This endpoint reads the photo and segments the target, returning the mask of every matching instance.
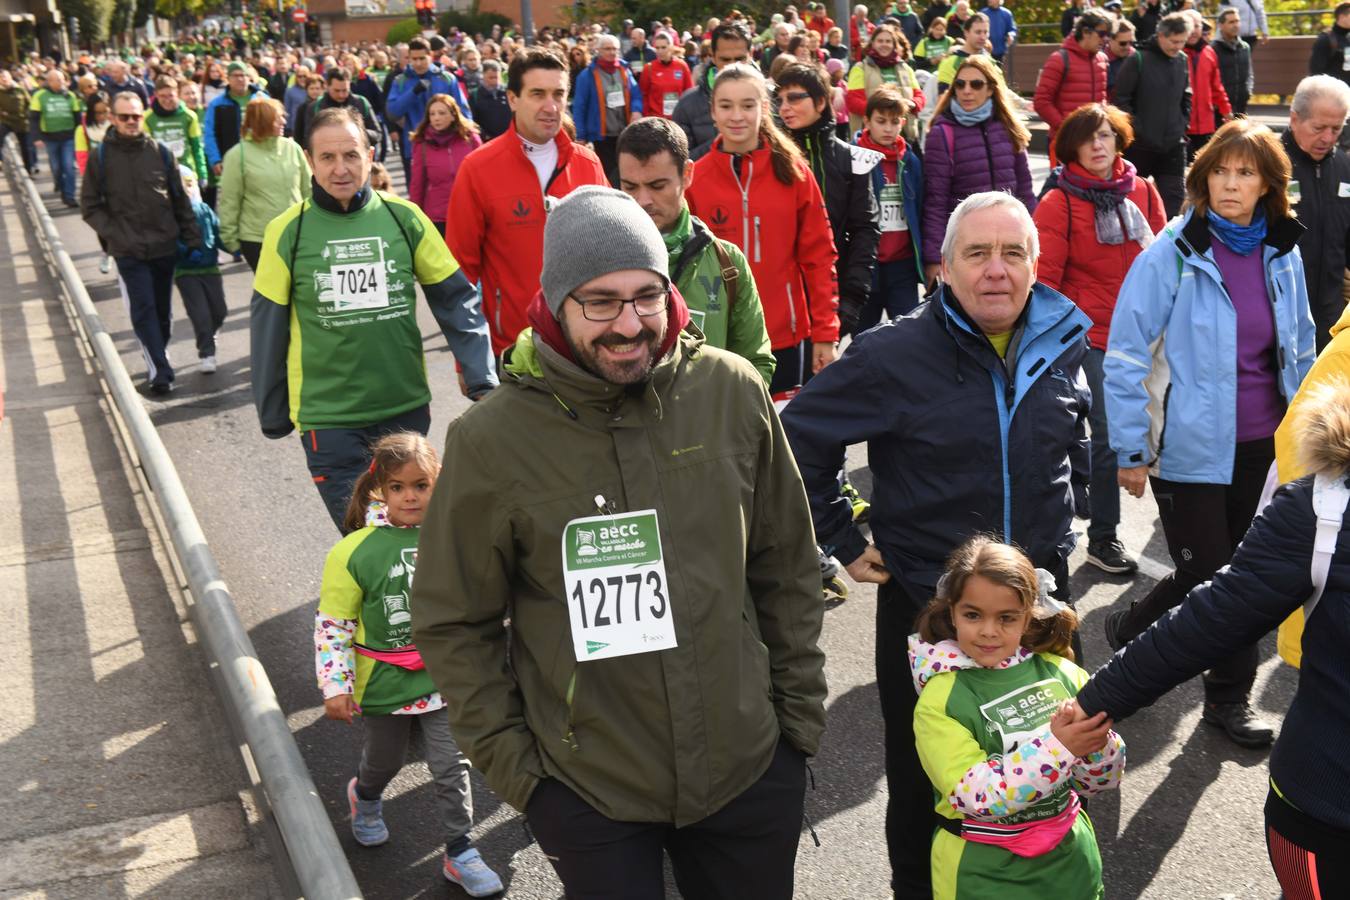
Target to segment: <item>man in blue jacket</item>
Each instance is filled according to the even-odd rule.
[[[420,124],[424,116],[428,100],[435,94],[447,94],[453,98],[466,118],[473,119],[466,95],[460,83],[453,74],[432,63],[430,46],[424,38],[418,37],[408,43],[409,65],[393,81],[389,88],[386,106],[387,116],[391,121],[402,120],[403,135],[410,136]],[[411,165],[412,141],[405,138],[400,144],[405,176],[411,184]]]
[[[932,790],[916,755],[912,722],[916,699],[905,654],[916,615],[931,598],[948,556],[964,539],[987,531],[1024,548],[1034,563],[1056,575],[1056,597],[1068,601],[1067,558],[1074,545],[1072,526],[1075,513],[1086,514],[1089,459],[1086,425],[1091,396],[1081,368],[1090,320],[1060,293],[1034,283],[1039,246],[1035,227],[1023,204],[1006,193],[988,192],[968,196],[951,215],[942,247],[942,288],[912,314],[857,336],[842,358],[816,375],[781,414],[809,499],[818,543],[845,566],[854,581],[878,583],[876,642],[877,679],[885,730],[888,801],[886,830],[895,898],[930,898],[929,851],[932,829]],[[869,543],[855,524],[837,480],[847,445],[866,441],[875,484],[870,519],[875,546]]]
[[[223,158],[226,152],[240,141],[244,111],[250,101],[256,97],[267,97],[266,92],[258,85],[249,83],[249,69],[243,62],[235,61],[229,64],[227,71],[228,89],[209,104],[206,109],[202,127],[204,148],[213,181],[219,177]]]
[[[598,156],[611,185],[618,186],[618,165],[617,144],[619,135],[627,124],[640,118],[643,112],[642,96],[637,81],[627,63],[619,58],[619,42],[617,37],[607,34],[599,36],[596,59],[578,75],[572,109],[578,140],[590,145]]]

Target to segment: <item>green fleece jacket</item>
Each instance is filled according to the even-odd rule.
[[[311,172],[303,151],[293,140],[283,137],[271,137],[259,142],[243,139],[224,155],[219,183],[218,206],[222,244],[232,252],[237,252],[240,241],[261,242],[268,223],[294,205],[311,196]]]
[[[776,362],[764,320],[763,310],[752,272],[741,250],[730,242],[719,239],[686,207],[674,228],[663,236],[669,255],[669,268],[671,276],[689,308],[692,321],[703,333],[709,345],[731,351],[751,362],[767,384],[771,382]],[[721,261],[713,241],[721,244],[730,262],[738,272],[735,298],[729,297]]]
[[[609,383],[583,371],[527,328],[505,354],[504,384],[449,425],[443,466],[422,527],[412,606],[414,640],[446,703],[456,739],[496,793],[522,812],[540,779],[555,777],[609,819],[689,824],[717,812],[767,771],[780,735],[803,754],[815,754],[824,726],[826,685],[818,639],[822,622],[818,565],[809,513],[799,473],[761,376],[742,358],[703,344],[702,336],[687,330],[656,367],[650,382],[635,389]],[[596,515],[596,495],[605,497],[616,513],[655,510],[677,645],[666,650],[578,662],[575,658],[561,552],[563,530],[570,520]]]

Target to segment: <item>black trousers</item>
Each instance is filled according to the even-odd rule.
[[[262,246],[260,242],[256,242],[240,240],[239,245],[241,254],[252,271],[256,273],[259,263]]]
[[[1137,174],[1142,177],[1153,177],[1162,199],[1169,219],[1178,215],[1185,198],[1184,176],[1186,163],[1187,144],[1180,142],[1168,150],[1160,151],[1144,148],[1137,142],[1127,149],[1124,155],[1136,166]]]
[[[371,447],[380,437],[402,431],[412,431],[426,436],[430,426],[430,406],[423,406],[367,427],[316,429],[299,433],[312,478],[335,525],[344,533],[343,522],[356,480],[368,469],[372,459]]]
[[[1211,579],[1217,570],[1227,564],[1252,522],[1274,452],[1273,438],[1237,443],[1230,485],[1174,482],[1159,478],[1150,479],[1166,541],[1176,570],[1159,582],[1147,596],[1135,602],[1118,625],[1119,639],[1129,641],[1182,602],[1192,588]],[[1205,696],[1209,702],[1244,702],[1248,699],[1259,661],[1258,648],[1254,643],[1204,674]]]
[[[618,136],[602,138],[594,141],[592,145],[594,150],[611,185],[618,188],[617,147]]]
[[[802,825],[805,784],[805,756],[780,738],[771,765],[762,777],[718,812],[682,829],[666,823],[624,822],[605,817],[557,779],[545,779],[535,788],[525,811],[531,830],[558,874],[568,900],[664,900],[663,849],[670,857],[677,885],[683,897],[704,900],[790,900],[793,894],[795,859]]]
[[[772,351],[776,360],[776,367],[769,389],[771,397],[803,386],[812,377],[813,345],[809,338],[800,343]]]
[[[1316,900],[1350,897],[1350,832],[1339,829],[1306,815],[1281,798],[1272,790],[1268,794],[1264,810],[1268,856],[1281,888],[1284,900]]]

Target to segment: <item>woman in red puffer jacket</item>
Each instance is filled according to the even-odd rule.
[[[1064,119],[1056,135],[1056,156],[1063,163],[1052,171],[1033,216],[1041,245],[1036,281],[1064,294],[1092,319],[1088,351],[1082,365],[1094,398],[1089,416],[1092,447],[1091,509],[1088,561],[1113,575],[1134,572],[1137,564],[1126,555],[1116,535],[1120,514],[1117,462],[1108,442],[1102,368],[1117,295],[1131,264],[1167,223],[1163,203],[1153,182],[1137,176],[1133,165],[1121,155],[1134,138],[1128,115],[1115,107],[1096,103],[1079,108]]]

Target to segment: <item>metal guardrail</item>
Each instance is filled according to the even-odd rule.
[[[128,432],[194,599],[190,608],[197,633],[218,673],[217,684],[247,747],[284,846],[273,850],[284,853],[307,900],[350,900],[363,897],[253,644],[236,613],[235,605],[174,466],[44,204],[18,153],[16,139],[9,135],[3,146],[4,162],[12,180],[21,191],[49,250],[50,263],[63,283]]]

